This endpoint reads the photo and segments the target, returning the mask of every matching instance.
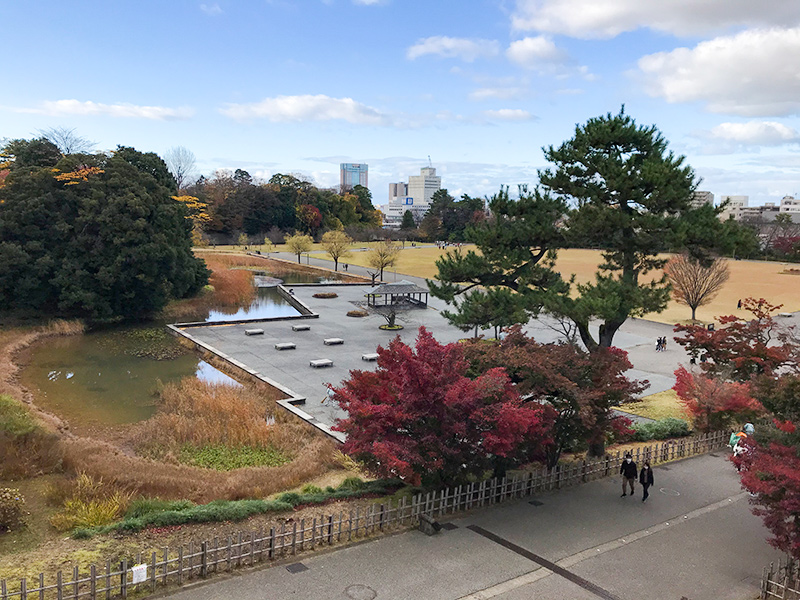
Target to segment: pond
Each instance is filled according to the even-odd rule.
[[[143,344],[137,331],[160,332],[158,328],[140,329],[129,328],[89,333],[84,335],[50,339],[32,349],[29,364],[22,373],[23,384],[36,391],[36,403],[42,408],[58,415],[74,425],[120,425],[145,420],[155,412],[158,391],[164,384],[194,375],[207,382],[237,382],[178,345],[165,331],[166,339],[157,334],[158,342]]]
[[[214,309],[210,310],[207,317],[201,320],[205,322],[222,321],[231,321],[249,319],[256,319],[283,316],[296,316],[301,314],[291,304],[278,293],[277,287],[259,287],[252,303],[246,307],[234,307],[230,309]]]
[[[182,346],[165,330],[164,323],[153,322],[144,325],[119,327],[91,332],[84,335],[51,339],[32,348],[29,363],[20,374],[24,384],[35,393],[37,405],[65,419],[74,427],[78,425],[100,426],[129,424],[148,419],[155,411],[158,393],[164,384],[193,376],[212,382],[236,382]],[[298,315],[298,311],[273,287],[259,287],[253,301],[248,306],[212,309],[185,321],[224,321]],[[282,279],[288,284],[320,281],[319,277],[304,273],[290,273]]]

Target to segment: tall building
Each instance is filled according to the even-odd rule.
[[[695,191],[692,198],[691,203],[692,208],[699,208],[707,204],[713,207],[714,203],[714,193],[707,191]]]
[[[389,183],[389,201],[385,211],[384,226],[388,228],[399,227],[405,212],[409,210],[418,224],[430,207],[433,195],[441,188],[441,177],[436,175],[436,169],[432,167],[423,167],[418,176],[409,176],[409,183]]]
[[[426,167],[421,169],[420,176],[409,176],[408,189],[408,195],[414,199],[413,205],[420,208],[424,207],[426,212],[430,206],[434,193],[441,188],[441,177],[436,176],[436,169],[432,167]]]
[[[749,202],[749,196],[737,195],[739,196],[721,196],[720,201],[723,202],[729,201],[729,203],[725,210],[719,215],[719,218],[724,221],[732,217],[736,220],[740,220],[742,213],[748,206]]]
[[[368,187],[368,164],[344,163],[340,163],[340,191],[343,193],[353,189],[356,185],[360,185],[364,187]]]

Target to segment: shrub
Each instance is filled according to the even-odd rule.
[[[305,495],[318,494],[322,494],[323,490],[319,487],[311,484],[307,484],[301,488],[301,493]]]
[[[347,477],[339,486],[338,490],[351,490],[355,491],[364,489],[365,485],[364,481],[357,477]]]
[[[185,510],[195,505],[191,501],[185,500],[172,501],[155,498],[140,498],[130,503],[129,507],[125,515],[125,519],[133,519],[160,512]]]
[[[337,298],[339,294],[332,292],[320,292],[318,293],[313,294],[314,299],[315,298],[322,299],[330,299]]]
[[[12,397],[4,394],[0,394],[0,431],[4,432],[12,436],[23,436],[31,433],[37,430],[37,425],[24,405]]]
[[[24,506],[25,502],[24,498],[18,489],[8,488],[0,488],[0,531],[5,530],[11,530],[24,522]]]
[[[278,502],[284,502],[293,506],[300,504],[301,500],[300,494],[293,492],[282,493],[278,498]]]
[[[62,510],[50,517],[50,524],[60,531],[65,531],[80,527],[95,527],[110,523],[125,513],[131,500],[131,494],[111,488],[100,478],[95,479],[82,471],[72,484],[71,495],[64,501]]]
[[[669,417],[652,422],[634,424],[635,438],[638,441],[661,440],[676,437],[682,437],[690,434],[688,423],[685,420]]]

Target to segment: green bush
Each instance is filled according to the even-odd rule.
[[[688,423],[684,420],[672,417],[670,417],[651,422],[633,424],[634,438],[637,441],[661,440],[676,437],[682,437],[690,434]]]
[[[25,502],[24,498],[18,489],[8,488],[0,488],[0,531],[5,530],[11,530],[23,523],[24,517],[24,508]]]
[[[287,492],[282,494],[278,497],[278,501],[287,503],[293,506],[301,503],[301,495],[297,493],[293,492]]]
[[[365,485],[364,481],[357,477],[347,477],[339,486],[338,490],[359,490],[364,489]]]
[[[320,494],[324,492],[320,487],[311,484],[307,484],[301,488],[301,493],[305,495],[314,494]]]
[[[150,514],[168,511],[178,511],[190,508],[195,505],[187,500],[181,500],[173,501],[154,498],[141,498],[131,502],[124,518],[139,518]]]

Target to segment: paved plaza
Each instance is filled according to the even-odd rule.
[[[471,335],[451,326],[440,313],[448,306],[442,301],[429,296],[427,308],[411,309],[398,315],[398,322],[405,328],[399,332],[381,331],[378,326],[387,322],[377,313],[361,318],[346,316],[348,311],[362,307],[366,301],[365,295],[372,285],[349,285],[324,286],[304,285],[285,286],[318,318],[302,319],[311,328],[306,331],[294,331],[291,326],[299,320],[262,321],[249,323],[200,326],[184,329],[195,339],[285,388],[289,396],[306,399],[298,408],[327,430],[344,413],[326,400],[326,384],[338,384],[347,378],[352,369],[376,369],[376,363],[362,360],[362,355],[375,353],[379,346],[385,346],[398,335],[406,344],[413,344],[420,326],[428,328],[441,343],[450,343]],[[671,341],[672,329],[669,325],[637,319],[629,319],[615,336],[615,345],[627,351],[634,368],[627,373],[629,377],[648,380],[650,384],[646,394],[667,390],[674,384],[673,370],[681,363],[688,363],[688,358],[682,348],[674,343],[669,343],[666,352],[655,353],[654,347],[656,338],[666,335]],[[531,320],[525,328],[526,332],[540,342],[546,343],[561,339],[560,335],[546,318]],[[409,276],[386,273],[384,278],[390,281],[404,279],[426,288],[426,280]],[[329,358],[334,366],[321,368],[310,367],[310,361]],[[335,292],[339,297],[330,299],[313,298],[314,294],[321,291]],[[264,329],[264,335],[245,336],[245,330],[254,328]],[[340,345],[324,345],[326,338],[341,338],[345,342]],[[289,350],[277,350],[275,344],[292,343],[296,348]],[[349,274],[367,274],[364,269],[351,264]],[[328,267],[330,263],[312,258],[319,266]],[[491,336],[494,332],[484,330],[483,335]]]

